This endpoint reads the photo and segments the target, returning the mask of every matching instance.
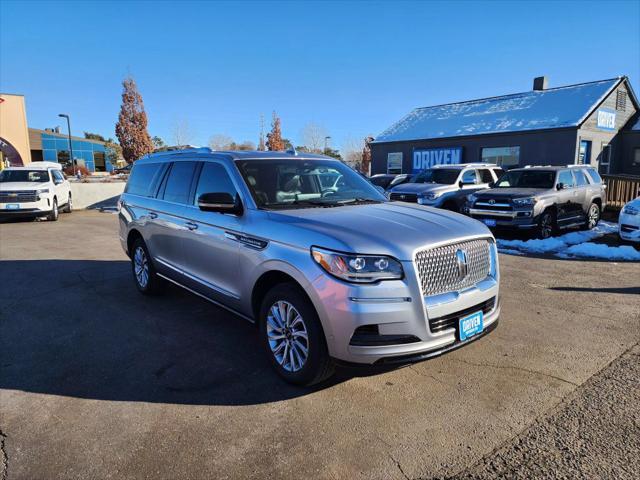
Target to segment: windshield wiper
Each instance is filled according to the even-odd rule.
[[[338,204],[343,205],[358,204],[377,203],[381,203],[381,201],[372,199],[365,198],[361,198],[357,197],[358,198],[354,198],[343,200],[337,201]]]

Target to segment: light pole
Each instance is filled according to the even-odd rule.
[[[324,141],[325,139],[324,152],[326,154],[328,147],[328,141],[332,138],[329,136],[325,136]]]
[[[72,163],[73,169],[73,175],[75,178],[76,174],[76,166],[73,155],[72,142],[70,126],[70,120],[69,115],[65,114],[59,114],[58,116],[66,119],[68,127],[68,140],[70,152],[70,158]]]

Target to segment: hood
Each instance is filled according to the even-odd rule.
[[[640,197],[638,197],[624,205],[627,206],[631,206],[635,208],[640,209]]]
[[[432,183],[405,183],[394,187],[389,191],[392,193],[403,193],[414,194],[430,192],[439,190],[443,190],[450,189],[453,185],[448,185]]]
[[[315,245],[336,250],[356,253],[389,255],[401,260],[412,261],[415,250],[439,243],[447,243],[466,238],[481,236],[491,236],[490,231],[480,222],[459,214],[424,206],[391,202],[376,204],[346,206],[327,208],[316,208],[269,212],[270,220],[280,223],[280,228],[270,229],[269,237],[282,242],[305,248]]]
[[[524,188],[501,188],[497,189],[489,189],[476,192],[473,194],[478,198],[520,198],[538,196],[548,191],[547,189]]]
[[[36,190],[49,187],[49,183],[45,182],[0,182],[0,191],[30,190],[28,191]]]

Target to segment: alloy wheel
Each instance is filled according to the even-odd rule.
[[[134,256],[134,270],[137,282],[142,289],[146,288],[149,278],[149,267],[147,258],[145,252],[143,248],[139,246],[135,251]]]
[[[542,238],[545,239],[551,237],[553,230],[552,220],[551,215],[545,214],[542,218],[540,224],[540,233]]]
[[[278,364],[285,370],[289,372],[297,372],[304,367],[308,358],[309,342],[307,329],[304,320],[298,311],[291,303],[282,300],[274,303],[270,308],[267,315],[266,330],[269,346]]]
[[[589,210],[588,219],[588,228],[591,229],[595,228],[599,220],[599,209],[597,205],[593,204],[591,206]]]

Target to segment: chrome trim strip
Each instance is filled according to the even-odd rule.
[[[353,297],[349,297],[349,300],[356,303],[397,303],[410,302],[413,300],[409,297],[383,297],[379,298]]]
[[[476,284],[476,285],[461,291],[446,292],[441,294],[423,297],[425,306],[429,309],[448,303],[454,302],[459,299],[461,294],[472,293],[475,291],[482,292],[486,291],[497,286],[498,282],[493,277],[489,276]]]
[[[498,211],[494,210],[476,209],[471,208],[469,211],[470,214],[486,215],[490,215],[515,218],[517,212]]]
[[[157,257],[154,257],[154,261],[155,260],[180,274],[181,274],[190,279],[199,283],[208,288],[228,297],[229,297],[239,301],[240,297],[218,286],[206,281],[179,268],[172,265],[161,259]]]
[[[250,236],[243,234],[230,231],[225,231],[224,233],[225,237],[229,239],[237,242],[247,247],[257,250],[263,250],[268,246],[269,242],[265,240],[255,237]]]
[[[482,206],[486,206],[505,207],[510,207],[512,206],[508,203],[494,203],[476,201],[475,205]]]
[[[227,306],[204,295],[187,287],[180,283],[164,275],[157,273],[157,275],[170,282],[210,302],[221,308],[222,308],[252,323],[255,323],[255,320]]]

